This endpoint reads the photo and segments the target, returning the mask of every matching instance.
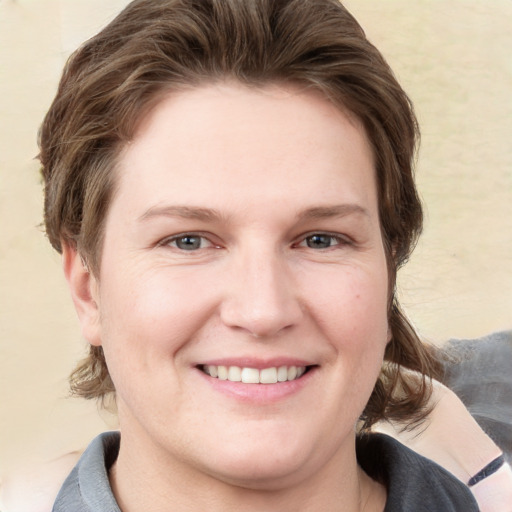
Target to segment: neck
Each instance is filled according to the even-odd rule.
[[[357,464],[355,453],[355,439],[343,452],[335,454],[326,465],[301,477],[265,482],[243,482],[227,481],[174,459],[162,461],[162,449],[149,450],[145,447],[132,445],[130,437],[124,434],[118,458],[110,473],[110,480],[113,492],[123,512],[134,512],[140,510],[151,512],[166,512],[173,510],[223,512],[227,510],[243,510],[247,512],[259,512],[263,510],[279,510],[283,512],[315,512],[319,510],[327,512],[383,512],[386,496],[384,488],[365,474]]]

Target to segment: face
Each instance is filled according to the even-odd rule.
[[[193,89],[169,95],[149,114],[121,156],[118,167],[119,185],[107,216],[100,275],[91,285],[90,313],[82,315],[85,336],[95,345],[102,345],[116,390],[124,449],[155,455],[151,463],[177,467],[239,485],[254,486],[304,479],[344,460],[353,451],[355,426],[378,377],[388,336],[386,261],[380,229],[372,152],[361,125],[317,94],[290,87],[249,88],[230,83]]]

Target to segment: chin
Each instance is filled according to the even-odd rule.
[[[278,490],[302,481],[308,475],[316,471],[314,458],[311,457],[312,447],[311,442],[290,439],[285,443],[276,444],[267,437],[264,442],[250,443],[230,444],[228,450],[218,450],[213,461],[209,461],[210,471],[216,478],[232,485],[249,489],[259,490],[263,489],[270,490]]]
[[[243,460],[217,469],[214,473],[214,477],[231,485],[247,489],[275,491],[283,489],[297,484],[306,478],[309,473],[304,465],[299,463],[295,460],[286,461],[282,460],[278,461],[262,461],[259,464],[249,460]]]

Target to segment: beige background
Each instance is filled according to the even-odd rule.
[[[426,231],[414,257],[399,279],[403,303],[422,335],[439,343],[450,337],[474,337],[512,326],[512,11],[511,0],[352,0],[345,2],[365,28],[371,40],[383,51],[415,103],[424,134],[418,168],[418,183],[427,208]],[[38,172],[36,138],[37,128],[53,96],[65,58],[83,40],[99,29],[127,2],[120,0],[0,0],[0,448],[0,476],[84,446],[96,432],[116,424],[112,417],[98,415],[94,404],[66,398],[66,378],[75,360],[83,355],[84,347],[61,273],[59,259],[52,251],[40,228],[42,199]]]

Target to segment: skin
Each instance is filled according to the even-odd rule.
[[[484,432],[455,393],[440,383],[434,381],[434,391],[430,400],[435,407],[424,424],[413,430],[403,430],[404,425],[382,422],[374,426],[375,430],[390,435],[422,455],[435,461],[465,483],[503,452]],[[471,488],[481,512],[512,512],[512,471],[504,465],[501,470]]]
[[[434,393],[431,399],[435,408],[428,418],[427,422],[418,429],[413,431],[403,430],[401,425],[377,424],[375,429],[390,435],[443,466],[465,483],[484,466],[502,452],[480,428],[454,393],[439,383],[434,382]],[[54,501],[59,489],[81,454],[80,451],[66,454],[52,461],[11,474],[2,479],[0,490],[0,505],[7,510],[29,510],[33,512],[51,512]],[[512,495],[512,472],[509,466],[503,466],[499,471],[471,488],[482,512],[511,511]],[[466,446],[473,446],[470,451]]]
[[[71,246],[64,249],[64,267],[86,339],[93,345],[102,345],[116,390],[122,439],[119,457],[109,477],[121,510],[166,510],[170,502],[176,510],[347,510],[383,510],[386,491],[358,468],[355,453],[355,426],[378,377],[389,332],[387,319],[388,275],[379,221],[373,156],[361,124],[316,93],[282,85],[253,90],[234,83],[222,83],[170,94],[143,120],[134,139],[122,152],[117,167],[119,183],[107,216],[99,276],[91,275]],[[204,364],[260,367],[297,364],[311,368],[300,379],[288,383],[266,384],[231,383],[209,377],[199,368]]]

